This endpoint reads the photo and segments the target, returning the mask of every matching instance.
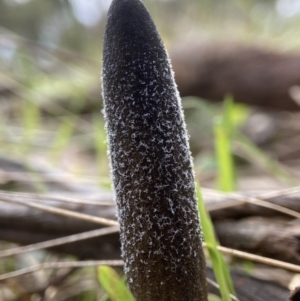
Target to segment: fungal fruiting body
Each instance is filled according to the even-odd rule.
[[[205,270],[205,262],[202,247],[191,160],[181,103],[168,56],[162,41],[148,12],[140,0],[113,0],[109,10],[104,40],[103,63],[103,87],[104,109],[108,138],[111,169],[117,205],[123,258],[125,263],[124,271],[127,276],[129,286],[137,301],[207,301]]]

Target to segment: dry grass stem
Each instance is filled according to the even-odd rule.
[[[233,198],[233,200],[228,202],[225,204],[217,205],[219,204],[209,206],[209,212],[221,209],[230,208],[236,206],[238,206],[241,202],[248,203],[255,205],[273,210],[284,214],[295,218],[300,219],[300,213],[295,211],[276,204],[273,204],[264,200],[260,199],[260,196],[252,197],[245,196],[237,193],[223,193],[221,192],[208,189],[203,189],[203,196],[208,195],[216,195],[227,196],[231,198]],[[272,197],[268,197],[266,198],[263,194],[264,199],[267,199]]]
[[[211,284],[211,285],[219,290],[220,288],[220,287],[216,282],[209,278],[206,278],[207,282],[207,283]],[[240,301],[237,297],[231,294],[230,293],[230,297],[235,301]]]
[[[42,201],[46,201],[50,200],[68,203],[81,204],[85,205],[106,206],[115,206],[115,203],[111,201],[104,201],[98,200],[100,201],[85,200],[78,198],[69,197],[65,197],[53,195],[46,195],[31,193],[21,193],[2,191],[0,189],[0,199],[2,196],[7,197],[15,197],[32,199]]]
[[[44,242],[33,244],[21,247],[13,248],[8,250],[0,251],[0,258],[1,258],[14,255],[18,255],[23,253],[57,246],[74,242],[76,242],[92,238],[106,235],[114,233],[116,233],[120,230],[118,226],[113,226],[106,228],[93,230],[78,234],[76,234],[64,237],[46,241]]]
[[[1,201],[9,203],[13,203],[33,208],[48,212],[59,215],[75,218],[86,221],[103,225],[110,226],[117,226],[119,222],[112,220],[108,219],[89,215],[76,212],[64,209],[56,208],[49,206],[40,204],[30,201],[30,202],[12,199],[7,197],[0,197],[0,201]]]
[[[116,266],[123,266],[123,261],[121,260],[101,260],[99,261],[89,261],[59,262],[51,262],[39,264],[26,268],[18,270],[13,272],[7,273],[0,275],[0,281],[24,275],[31,273],[36,272],[43,269],[55,269],[74,268],[91,267],[103,265]]]
[[[225,254],[241,258],[260,263],[271,266],[288,270],[293,272],[300,273],[300,266],[298,265],[293,264],[277,260],[272,259],[265,257],[249,253],[221,246],[217,246],[218,250]],[[205,243],[204,246],[206,246]]]

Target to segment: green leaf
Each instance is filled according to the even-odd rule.
[[[222,255],[217,248],[218,244],[216,239],[212,222],[209,215],[206,210],[204,201],[201,193],[200,186],[196,182],[196,191],[198,202],[198,206],[204,239],[206,243],[207,247],[213,267],[215,277],[220,287],[220,291],[223,301],[231,301],[230,295],[236,295],[231,277],[226,263]]]
[[[133,301],[135,300],[131,292],[130,291],[123,282],[118,275],[111,267],[107,266],[100,266],[98,269],[98,278],[100,283],[111,299],[113,301]]]

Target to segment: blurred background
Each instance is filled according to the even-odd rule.
[[[300,82],[298,53],[300,45],[297,33],[300,26],[300,1],[292,0],[231,0],[178,1],[174,0],[150,1],[144,1],[154,19],[171,56],[185,111],[197,170],[201,170],[202,183],[211,186],[217,169],[214,152],[213,123],[214,116],[222,113],[222,105],[211,104],[211,100],[222,102],[226,96],[233,95],[234,102],[242,105],[234,105],[235,125],[243,130],[254,143],[270,150],[272,158],[290,161],[298,158],[296,154],[300,146],[288,146],[280,135],[288,135],[291,143],[297,143],[291,137],[300,126],[297,122],[291,126],[292,119],[299,116],[289,112],[297,111],[299,106],[294,100],[300,94],[296,88]],[[109,0],[42,1],[38,0],[1,0],[0,5],[0,53],[1,75],[0,79],[1,115],[1,154],[22,160],[32,159],[42,164],[64,167],[64,171],[90,178],[108,177],[105,151],[103,121],[100,112],[102,107],[101,90],[101,57],[103,37]],[[266,178],[264,182],[258,181],[259,188],[274,188],[282,183]],[[241,174],[248,178],[255,167],[242,164]],[[252,189],[246,179],[238,177],[242,189]],[[101,163],[95,164],[95,156]],[[259,175],[264,178],[265,171]],[[235,150],[235,156],[241,151]],[[243,170],[249,167],[249,173]],[[298,172],[290,171],[295,176]]]
[[[156,24],[170,55],[181,96],[189,133],[196,177],[204,188],[204,196],[212,191],[270,192],[300,186],[300,0],[143,0]],[[111,0],[0,0],[0,195],[0,201],[9,198],[25,198],[24,193],[34,193],[36,203],[42,194],[44,204],[61,207],[61,203],[50,202],[46,197],[69,196],[84,199],[111,198],[106,138],[102,113],[101,80],[101,58],[106,16]],[[0,300],[98,300],[103,294],[92,271],[69,269],[65,274],[56,272],[11,279],[0,285]],[[8,250],[20,244],[30,244],[92,229],[89,225],[76,228],[69,220],[70,228],[47,227],[39,216],[40,212],[9,203],[0,202],[0,250]],[[69,259],[98,258],[92,248],[78,253],[71,247],[55,253],[40,251],[2,259],[0,254],[0,270],[3,274],[36,263]],[[119,253],[108,244],[99,258],[118,257]],[[293,256],[283,260],[300,263],[300,248],[295,245]],[[286,288],[290,282],[285,279],[276,281]],[[75,206],[67,209],[80,212],[86,210]],[[281,258],[282,252],[275,255],[267,252],[266,256]],[[88,207],[86,213],[94,215],[99,214]],[[107,217],[115,218],[114,207]],[[299,198],[292,209],[299,208]],[[255,252],[245,246],[235,247]],[[82,285],[78,285],[80,279],[86,279]]]

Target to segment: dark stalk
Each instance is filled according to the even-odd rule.
[[[103,86],[104,108],[108,137],[112,176],[118,209],[118,218],[120,225],[122,251],[128,283],[137,301],[207,301],[205,269],[205,259],[203,254],[199,221],[195,195],[194,179],[188,141],[180,99],[168,56],[162,41],[151,17],[140,0],[113,0],[109,10],[104,42],[103,61]]]

